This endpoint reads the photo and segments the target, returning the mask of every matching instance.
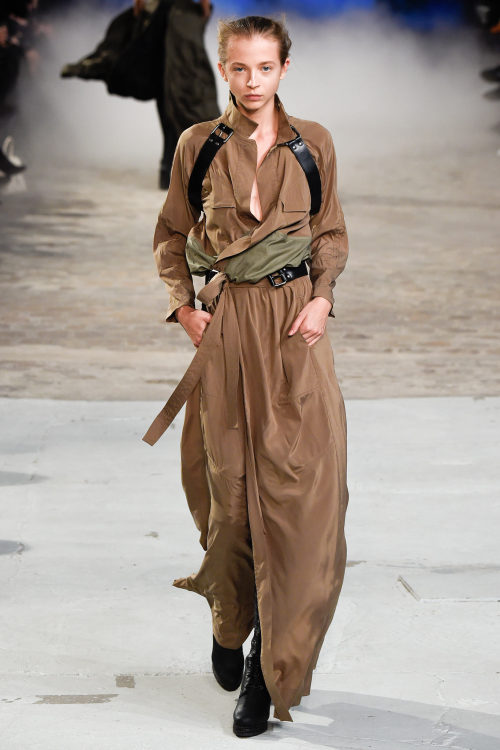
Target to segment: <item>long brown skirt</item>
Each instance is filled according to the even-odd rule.
[[[326,335],[310,348],[299,332],[290,338],[287,331],[311,295],[310,278],[303,277],[274,289],[266,279],[256,284],[229,284],[224,291],[226,296],[221,340],[204,369],[201,382],[188,400],[182,442],[182,468],[184,489],[206,553],[198,573],[176,580],[173,585],[204,595],[211,606],[214,636],[226,648],[239,648],[252,630],[254,591],[256,585],[262,633],[261,668],[279,720],[291,720],[288,709],[309,694],[312,675],[324,637],[332,619],[344,577],[346,557],[344,522],[348,499],[346,480],[346,428],[344,404],[336,379],[330,343]]]

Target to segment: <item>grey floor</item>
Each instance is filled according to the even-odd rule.
[[[153,449],[139,439],[159,404],[148,402],[77,402],[24,399],[0,400],[3,431],[1,447],[2,535],[0,546],[2,665],[0,736],[7,750],[60,750],[237,747],[241,742],[230,732],[234,696],[219,689],[210,673],[211,628],[208,607],[200,597],[171,587],[173,578],[196,571],[203,554],[180,487],[178,464],[179,420]],[[397,750],[430,746],[463,750],[497,750],[500,744],[500,683],[498,529],[500,521],[500,470],[498,462],[500,398],[349,400],[350,501],[347,520],[348,566],[340,603],[322,651],[311,694],[293,713],[293,725],[273,721],[270,732],[254,741],[265,747],[316,747]]]

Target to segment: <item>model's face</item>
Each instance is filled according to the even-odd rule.
[[[229,39],[227,47],[227,59],[225,64],[219,62],[218,68],[224,80],[228,82],[231,91],[236,99],[237,105],[251,113],[259,112],[272,99],[279,88],[279,83],[286,73],[289,63],[289,58],[281,65],[279,54],[279,45],[277,40],[269,36],[255,35],[251,37],[234,36]]]

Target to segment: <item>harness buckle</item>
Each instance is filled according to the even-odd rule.
[[[219,145],[223,145],[232,135],[234,131],[228,126],[225,123],[221,122],[214,129],[209,136],[214,136],[213,140]]]

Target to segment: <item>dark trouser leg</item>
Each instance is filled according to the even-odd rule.
[[[164,190],[168,189],[170,182],[170,175],[176,146],[178,138],[174,128],[168,119],[165,111],[164,98],[161,94],[156,101],[158,114],[163,134],[163,152],[160,164],[159,185],[160,189]]]

